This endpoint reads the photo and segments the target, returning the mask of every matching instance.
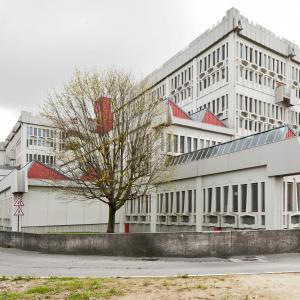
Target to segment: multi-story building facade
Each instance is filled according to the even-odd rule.
[[[283,124],[290,124],[297,133],[300,129],[300,110],[298,106],[300,95],[300,49],[295,44],[277,36],[268,30],[250,21],[233,7],[226,14],[222,21],[212,28],[204,33],[147,77],[148,82],[152,89],[153,93],[162,99],[170,98],[188,113],[192,114],[207,107],[230,127],[235,130],[235,137],[242,136],[267,130]]]
[[[273,162],[274,166],[260,160],[258,155],[250,151],[240,152],[247,149],[261,138],[261,133],[267,131],[263,136],[270,136],[269,143],[276,135],[272,129],[288,123],[294,134],[285,129],[287,138],[299,133],[300,127],[299,91],[300,77],[300,48],[288,40],[278,37],[268,30],[250,21],[233,7],[218,24],[204,33],[147,77],[151,92],[161,99],[171,99],[191,117],[207,108],[218,117],[233,133],[234,139],[250,135],[248,139],[242,139],[238,151],[234,155],[223,151],[226,144],[209,148],[198,154],[191,152],[190,157],[180,155],[178,159],[184,166],[174,168],[180,170],[171,183],[161,184],[151,196],[153,206],[149,211],[148,198],[137,199],[135,203],[128,203],[126,209],[126,217],[133,230],[147,230],[151,224],[151,230],[210,230],[214,228],[241,229],[247,228],[258,229],[294,228],[300,226],[299,216],[300,206],[300,182],[298,172],[278,171],[277,178],[270,176],[264,165],[276,169],[276,160],[285,161],[284,155],[291,155],[288,150],[279,155],[276,149],[280,147],[278,143],[269,147],[269,156],[277,156]],[[265,147],[257,147],[257,153],[264,154]],[[187,146],[189,139],[179,136]],[[224,155],[215,158],[211,153],[220,153]],[[231,168],[229,161],[237,166]],[[237,160],[232,162],[231,155]],[[144,217],[146,210],[149,217]],[[238,147],[234,142],[232,148]],[[203,157],[209,159],[202,162]],[[194,168],[198,169],[193,173]]]
[[[127,202],[119,212],[119,231],[124,231],[123,222],[130,231],[218,230],[247,229],[281,229],[300,228],[300,168],[299,153],[300,111],[298,105],[300,97],[300,49],[293,43],[278,37],[266,29],[249,21],[232,7],[221,22],[201,35],[186,48],[149,75],[147,79],[151,93],[166,103],[168,114],[162,116],[161,122],[167,125],[163,133],[164,151],[172,157],[170,165],[171,177],[155,186],[149,194]],[[21,166],[32,160],[38,160],[46,164],[55,163],[55,149],[61,147],[59,136],[47,121],[23,113],[5,143],[6,164]],[[27,203],[26,214],[33,215],[30,204],[45,205],[30,199],[29,194],[36,200],[47,190],[40,174],[31,175],[23,168],[13,172],[0,182],[0,199],[13,199],[12,194],[22,192]],[[89,224],[89,214],[95,219],[92,211],[85,210],[84,223],[81,217],[72,223],[68,217],[54,218],[63,209],[58,198],[50,198],[55,204],[55,210],[48,211],[50,217],[31,220],[25,217],[21,225],[24,231],[38,232],[47,231],[67,225],[78,229],[83,227],[98,230],[97,224]],[[14,228],[15,218],[10,212],[5,214],[3,226]],[[23,190],[18,190],[18,177],[25,177]],[[73,212],[79,215],[81,208],[77,207]],[[102,215],[101,220],[105,223],[107,218]]]
[[[55,164],[55,149],[61,147],[59,134],[51,125],[47,119],[39,115],[35,115],[29,112],[22,111],[20,116],[17,122],[5,140],[2,152],[3,160],[2,164],[19,167],[23,167],[29,162],[36,160],[46,164]]]

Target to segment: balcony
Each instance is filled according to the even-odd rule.
[[[291,106],[293,106],[297,104],[297,102],[295,94],[291,87],[281,83],[277,83],[277,85],[275,88],[275,103],[278,104],[280,103],[283,104],[288,107]]]

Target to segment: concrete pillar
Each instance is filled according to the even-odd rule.
[[[282,212],[283,200],[283,177],[268,177],[266,181],[266,201],[265,205],[266,213],[266,229],[268,230],[283,229],[282,219],[282,215],[283,211]]]
[[[203,200],[202,183],[202,179],[203,178],[200,177],[196,178],[196,231],[198,232],[202,231],[203,217],[203,204],[204,198]]]
[[[126,202],[119,210],[119,228],[118,232],[120,233],[124,233],[125,231],[125,208]]]
[[[193,112],[196,112],[197,110],[197,60],[198,59],[194,58],[193,63],[193,75],[192,73],[193,79],[192,92],[193,108]]]
[[[155,233],[156,232],[157,214],[157,194],[155,193],[151,193],[151,216],[150,231],[151,233]]]
[[[229,128],[233,128],[235,129],[238,124],[236,124],[235,116],[236,114],[236,89],[235,91],[236,83],[236,56],[237,58],[236,49],[237,34],[234,30],[233,32],[229,34],[228,39],[228,126]]]

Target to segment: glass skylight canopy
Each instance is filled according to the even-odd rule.
[[[220,144],[206,148],[187,153],[172,157],[170,160],[168,165],[171,166],[183,164],[190,162],[219,156],[236,152],[241,151],[259,146],[276,142],[283,140],[289,137],[291,132],[294,137],[293,132],[289,129],[288,125],[285,125],[259,133],[251,135]]]

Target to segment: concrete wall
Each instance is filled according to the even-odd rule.
[[[186,232],[178,233],[157,233],[113,234],[76,234],[72,235],[54,234],[43,235],[35,234],[0,231],[0,247],[8,247],[21,248],[21,249],[51,253],[76,254],[94,254],[114,256],[166,257],[200,257],[215,256],[220,257],[238,255],[252,255],[293,252],[299,252],[300,240],[300,230],[276,230],[272,231],[250,231],[212,232],[190,233]]]

